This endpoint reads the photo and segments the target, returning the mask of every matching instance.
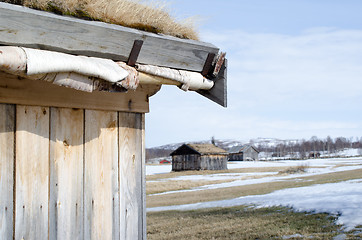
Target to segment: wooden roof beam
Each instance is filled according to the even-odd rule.
[[[188,40],[159,34],[150,33],[117,25],[94,21],[89,21],[66,16],[62,16],[51,13],[36,10],[16,5],[0,2],[0,45],[22,46],[39,49],[55,51],[79,55],[98,57],[127,62],[131,54],[135,40],[142,40],[143,44],[137,59],[137,63],[154,65],[199,72],[203,70],[204,64],[209,53],[217,54],[220,50],[212,44],[192,40]]]

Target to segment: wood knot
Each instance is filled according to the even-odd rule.
[[[109,123],[108,127],[109,129],[113,129],[117,127],[117,122],[115,121],[111,121],[113,122]]]
[[[47,112],[46,109],[43,108],[42,111],[45,116]]]
[[[65,147],[69,147],[69,145],[67,141],[65,140],[64,139],[63,144]]]

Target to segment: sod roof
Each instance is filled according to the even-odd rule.
[[[84,19],[95,20],[120,25],[145,31],[164,34],[182,38],[198,40],[198,35],[194,28],[191,20],[186,19],[181,22],[172,17],[166,8],[165,5],[159,2],[152,1],[126,0],[0,0],[0,1],[10,3],[17,4],[36,9],[52,12],[63,15],[69,15]]]

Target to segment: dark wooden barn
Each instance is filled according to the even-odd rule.
[[[184,144],[177,149],[171,153],[172,159],[172,171],[198,170],[223,170],[227,169],[227,152],[223,149],[219,148],[212,144]]]
[[[232,147],[229,151],[228,161],[257,161],[259,160],[258,156],[259,152],[254,146],[247,145],[243,145],[245,146],[238,146]]]

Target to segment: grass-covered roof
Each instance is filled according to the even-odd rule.
[[[0,0],[0,1],[10,3],[17,4],[36,9],[53,12],[64,15],[69,15],[80,18],[92,20],[96,20],[111,23],[155,33],[160,33],[177,37],[182,38],[198,40],[198,35],[194,29],[192,22],[187,19],[180,22],[175,20],[169,13],[162,3],[153,1],[125,0],[41,0]]]

